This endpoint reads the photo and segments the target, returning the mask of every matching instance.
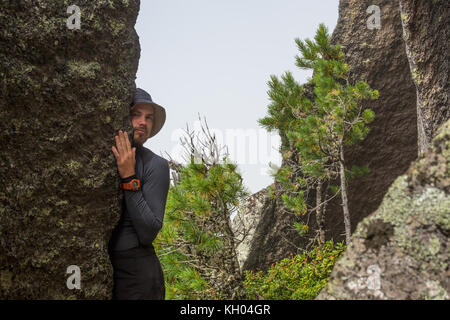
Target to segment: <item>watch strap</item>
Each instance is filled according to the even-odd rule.
[[[121,183],[125,183],[129,182],[134,179],[138,179],[136,175],[136,174],[133,175],[125,178],[121,178]]]
[[[128,190],[135,191],[140,189],[140,182],[136,174],[133,175],[128,177],[122,178],[121,179],[120,187],[125,190]],[[138,187],[136,190],[133,188],[133,184],[132,181],[135,180],[136,180],[138,185]]]

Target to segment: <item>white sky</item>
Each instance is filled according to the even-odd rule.
[[[155,136],[146,142],[146,147],[168,159],[166,152],[175,160],[182,162],[179,138],[188,124],[190,129],[199,128],[198,113],[206,120],[211,131],[215,132],[219,141],[228,147],[231,160],[238,164],[244,183],[252,194],[273,183],[273,177],[267,174],[269,161],[277,165],[281,165],[281,157],[278,151],[279,138],[277,133],[268,134],[256,121],[265,116],[269,102],[267,94],[269,77],[273,74],[279,76],[288,70],[292,71],[297,80],[303,83],[312,74],[296,68],[294,56],[298,54],[294,39],[313,38],[319,24],[324,22],[331,34],[337,22],[338,14],[338,0],[323,0],[314,2],[303,0],[141,0],[140,12],[137,20],[136,29],[140,39],[141,55],[137,74],[136,85],[150,93],[154,101],[166,108],[167,119],[163,129]]]

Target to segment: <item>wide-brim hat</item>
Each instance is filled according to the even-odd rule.
[[[151,132],[150,137],[152,137],[158,133],[164,125],[166,118],[166,113],[165,108],[161,106],[153,101],[150,94],[144,90],[140,88],[136,88],[136,91],[131,107],[139,103],[148,103],[154,107],[154,118]]]

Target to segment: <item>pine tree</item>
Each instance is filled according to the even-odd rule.
[[[361,101],[378,98],[378,90],[372,90],[363,80],[351,85],[348,79],[348,64],[344,62],[345,57],[340,45],[332,45],[327,29],[324,24],[320,24],[313,41],[309,39],[303,41],[296,39],[296,43],[301,55],[296,57],[296,64],[300,69],[313,69],[313,77],[307,84],[313,86],[313,99],[308,98],[305,92],[305,86],[296,82],[290,72],[285,72],[280,82],[275,76],[271,76],[269,95],[272,103],[269,107],[269,116],[259,120],[260,124],[269,130],[278,129],[285,132],[285,141],[298,155],[297,163],[279,170],[276,177],[288,191],[281,196],[285,205],[299,214],[306,214],[308,210],[304,190],[314,189],[316,193],[316,205],[310,211],[315,211],[320,234],[320,241],[325,241],[323,226],[326,204],[337,195],[341,196],[347,245],[350,241],[351,225],[347,194],[347,179],[356,176],[361,176],[368,172],[368,166],[347,168],[345,162],[344,147],[363,141],[369,130],[367,126],[374,118],[374,112],[364,107]],[[340,181],[339,187],[329,184],[337,177]],[[297,225],[298,230],[305,230],[305,226]],[[294,183],[289,179],[296,177]],[[300,170],[300,175],[293,175]]]
[[[164,227],[156,242],[156,246],[161,260],[166,278],[168,298],[181,299],[228,299],[245,298],[245,292],[243,288],[243,275],[240,270],[237,259],[235,237],[231,225],[230,214],[236,209],[241,199],[248,194],[241,177],[237,170],[237,165],[230,162],[227,154],[222,156],[214,136],[210,136],[209,129],[203,132],[208,136],[202,140],[194,138],[194,133],[187,130],[188,137],[184,139],[183,143],[188,155],[188,165],[177,165],[177,171],[176,184],[170,189],[167,202]]]

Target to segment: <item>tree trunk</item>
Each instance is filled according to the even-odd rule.
[[[340,170],[341,190],[342,204],[344,216],[345,233],[346,237],[346,244],[348,245],[350,242],[351,231],[350,216],[348,208],[348,203],[346,185],[345,171],[344,162],[344,149],[343,143],[341,143],[340,148]]]
[[[325,206],[325,204],[322,204],[322,187],[323,183],[322,180],[319,180],[317,185],[316,192],[316,218],[319,234],[319,239],[321,243],[324,243],[325,241],[324,219],[324,211],[322,210]]]

